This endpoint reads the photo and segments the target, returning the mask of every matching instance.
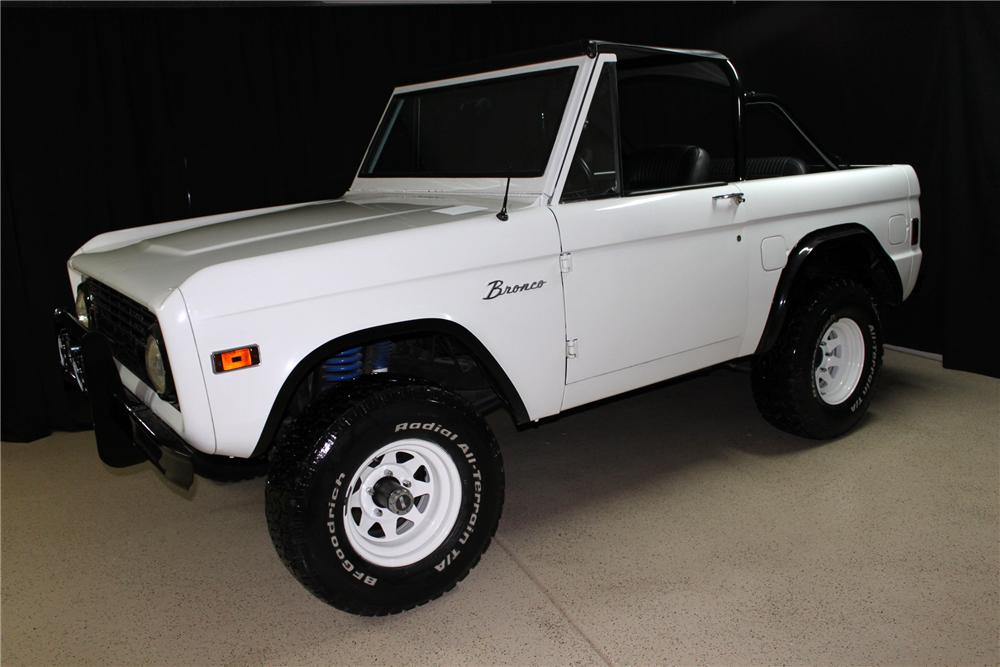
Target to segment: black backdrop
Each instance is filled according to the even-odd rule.
[[[924,268],[916,293],[901,309],[887,314],[888,339],[891,343],[943,354],[945,366],[1000,376],[1000,356],[992,348],[999,282],[994,272],[1000,252],[997,121],[1000,117],[1000,10],[993,4],[575,4],[542,5],[456,5],[376,7],[55,7],[4,5],[2,17],[2,438],[21,441],[79,424],[58,375],[50,326],[52,308],[72,305],[63,263],[85,240],[102,231],[204,214],[334,197],[346,189],[393,84],[443,64],[589,37],[646,44],[715,49],[731,56],[749,88],[781,95],[827,147],[853,163],[911,163],[922,181]]]

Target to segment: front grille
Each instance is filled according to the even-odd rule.
[[[133,300],[105,285],[94,280],[88,280],[87,287],[92,299],[90,322],[92,330],[101,333],[109,339],[115,358],[139,378],[148,383],[145,367],[145,350],[147,338],[156,321],[155,316],[147,309]]]

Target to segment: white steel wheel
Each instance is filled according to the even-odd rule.
[[[412,438],[398,440],[380,448],[354,473],[344,508],[345,532],[352,548],[369,562],[384,567],[404,567],[418,562],[432,553],[443,544],[455,525],[462,501],[461,481],[458,469],[451,457],[440,445],[426,440]]]
[[[820,398],[829,405],[839,405],[848,399],[856,389],[863,374],[866,350],[865,338],[859,325],[852,318],[842,317],[833,322],[821,335],[816,355],[816,364],[814,372],[815,387]]]

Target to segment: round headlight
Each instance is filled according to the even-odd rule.
[[[156,336],[151,334],[147,337],[145,353],[145,364],[147,375],[151,385],[158,394],[163,394],[167,392],[168,386],[168,382],[166,366],[163,353],[161,349],[161,344]]]
[[[87,307],[87,295],[82,286],[77,292],[75,307],[77,319],[84,328],[89,328],[90,323],[90,319]]]

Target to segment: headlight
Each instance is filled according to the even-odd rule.
[[[90,319],[88,309],[88,298],[82,284],[77,291],[76,301],[75,305],[76,315],[79,322],[84,328],[89,328],[90,324]]]
[[[165,352],[159,339],[155,333],[151,333],[147,338],[145,352],[145,363],[147,378],[154,389],[161,396],[167,394],[169,387],[169,380]]]

